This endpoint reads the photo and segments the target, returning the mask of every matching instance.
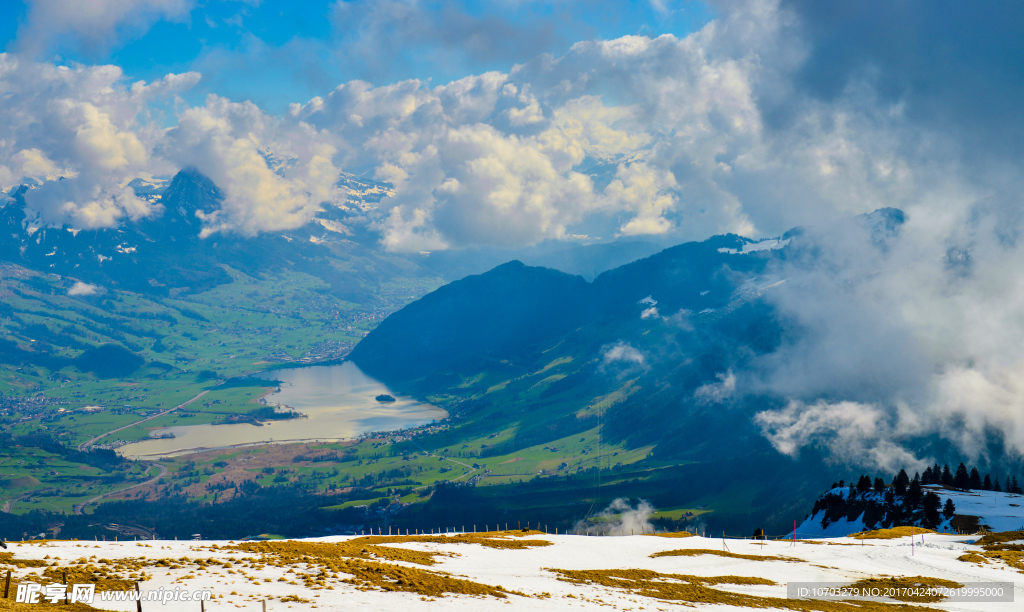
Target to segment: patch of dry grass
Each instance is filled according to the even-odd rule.
[[[394,561],[426,566],[435,565],[435,557],[451,553],[417,550],[394,546],[398,544],[421,543],[444,544],[474,544],[501,549],[524,549],[550,545],[550,541],[527,539],[512,536],[536,535],[541,532],[523,530],[512,532],[497,532],[462,534],[451,536],[368,536],[334,542],[278,541],[244,542],[230,546],[225,549],[258,554],[264,558],[267,565],[305,567],[318,573],[296,573],[295,578],[303,580],[309,589],[330,588],[327,581],[341,572],[353,576],[343,581],[364,589],[376,588],[386,591],[405,591],[433,597],[448,594],[483,595],[504,598],[510,593],[521,594],[505,589],[457,578],[443,572],[431,571],[383,562]]]
[[[0,564],[4,565],[8,565],[20,568],[35,567],[45,567],[49,565],[48,561],[40,560],[33,560],[15,559],[13,552],[0,552]]]
[[[99,609],[80,603],[65,605],[61,602],[55,605],[44,600],[39,603],[34,604],[20,603],[15,603],[13,599],[4,599],[0,598],[0,610],[4,611],[21,612],[79,612],[94,611]]]
[[[500,586],[496,587],[454,577],[444,572],[436,572],[390,564],[352,560],[346,560],[339,566],[339,570],[354,577],[344,581],[356,585],[359,589],[368,590],[375,588],[385,591],[415,592],[423,596],[439,597],[448,594],[458,594],[488,596],[504,599],[511,592]]]
[[[1024,531],[1006,531],[1008,532],[988,533],[975,542],[976,545],[983,546],[987,550],[1024,550],[1024,545],[1018,544],[1007,544],[1008,542],[1019,541],[1024,541]]]
[[[940,595],[920,595],[901,593],[899,589],[916,589],[932,587],[961,588],[963,584],[949,580],[937,578],[920,576],[912,577],[889,577],[863,579],[854,583],[850,586],[862,589],[879,589],[883,592],[889,592],[896,593],[891,598],[902,602],[935,603],[946,598]]]
[[[983,547],[985,551],[977,553],[970,553],[960,556],[958,560],[974,563],[986,563],[990,561],[1000,561],[1024,574],[1024,545],[1007,543],[1024,540],[1024,531],[1006,531],[1008,532],[988,533],[974,543]]]
[[[909,536],[932,533],[936,533],[932,530],[919,527],[900,526],[887,529],[881,529],[855,534],[850,537],[860,540],[865,539],[896,539]]]
[[[980,559],[984,559],[987,561],[1000,561],[1024,574],[1024,552],[1020,551],[1004,550],[996,550],[994,551],[985,551],[978,553],[971,553],[960,556],[957,560],[976,563],[981,563]]]
[[[750,560],[757,561],[778,561],[802,563],[804,561],[800,559],[790,557],[770,555],[753,555],[734,553],[723,551],[707,549],[681,549],[655,553],[649,556],[653,558],[675,556],[690,556],[713,555],[724,557]]]
[[[559,580],[579,585],[598,585],[656,599],[694,604],[719,604],[739,608],[772,608],[811,612],[852,612],[939,611],[902,603],[898,604],[864,601],[853,602],[787,599],[772,597],[763,597],[714,589],[710,585],[722,584],[775,585],[772,581],[763,578],[735,576],[704,577],[674,574],[660,574],[654,571],[638,569],[608,570],[572,570],[548,569],[557,574]]]
[[[989,560],[983,556],[979,554],[975,553],[967,553],[957,558],[957,560],[967,562],[979,564],[988,564]]]

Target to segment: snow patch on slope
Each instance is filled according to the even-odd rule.
[[[760,251],[781,249],[791,241],[791,237],[787,239],[768,239],[755,242],[751,242],[744,244],[741,250],[730,248],[719,248],[718,252],[722,253],[737,254],[743,254]]]

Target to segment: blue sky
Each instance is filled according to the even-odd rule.
[[[0,4],[0,35],[8,52],[25,49],[27,35],[43,39],[32,45],[37,59],[90,64],[111,63],[121,67],[129,80],[154,80],[170,72],[199,71],[204,80],[184,96],[189,103],[198,103],[211,91],[235,100],[252,100],[270,112],[282,113],[290,102],[304,102],[349,80],[360,79],[379,85],[413,77],[437,84],[490,70],[505,71],[544,52],[560,56],[576,41],[587,39],[612,39],[631,34],[654,36],[667,33],[683,36],[701,27],[713,17],[708,5],[690,0],[638,0],[614,2],[582,1],[536,2],[517,0],[482,2],[444,1],[355,2],[267,0],[234,1],[218,0],[167,0],[186,4],[186,11],[133,24],[117,23],[110,33],[91,41],[74,32],[41,32],[25,26],[32,19],[28,2],[10,0]]]

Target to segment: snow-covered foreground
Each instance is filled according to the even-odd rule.
[[[8,543],[14,561],[45,559],[60,566],[95,556],[91,563],[145,571],[142,592],[152,589],[212,589],[214,600],[205,602],[205,610],[261,610],[261,601],[267,599],[267,610],[326,610],[423,611],[507,609],[546,610],[612,609],[621,610],[680,610],[679,601],[667,601],[594,584],[576,584],[560,580],[555,570],[645,569],[668,575],[761,577],[776,584],[714,584],[714,590],[785,599],[787,582],[848,582],[882,576],[933,577],[960,582],[1014,582],[1015,603],[934,603],[925,605],[944,610],[1020,610],[1024,597],[1024,576],[998,560],[981,565],[957,558],[981,548],[972,544],[977,537],[930,534],[918,537],[912,550],[910,538],[860,541],[848,538],[807,541],[771,541],[758,545],[749,540],[726,540],[699,537],[677,538],[651,536],[597,537],[536,534],[525,536],[494,536],[506,541],[547,541],[550,545],[499,549],[447,536],[428,537],[428,541],[384,542],[354,537],[334,537],[278,543],[259,543],[254,546],[306,546],[311,543],[355,544],[348,549],[372,553],[374,546],[429,552],[434,555],[434,566],[371,556],[364,563],[386,562],[398,566],[448,574],[483,585],[521,592],[501,598],[489,595],[426,595],[414,592],[383,591],[362,581],[362,587],[342,581],[353,576],[340,570],[316,586],[308,581],[321,570],[301,557],[277,565],[266,552],[230,549],[237,543],[160,541],[126,542],[55,541],[35,543]],[[682,549],[722,551],[727,547],[731,553],[754,556],[749,559],[720,556],[710,552],[687,556],[652,557],[655,553]],[[145,603],[143,610],[200,610],[199,602]],[[135,602],[100,602],[98,596],[95,607],[112,610],[135,610]],[[729,606],[697,604],[702,609],[737,609]],[[14,570],[23,579],[39,567]],[[789,560],[759,560],[772,555]]]

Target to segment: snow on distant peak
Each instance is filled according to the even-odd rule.
[[[786,239],[767,239],[759,241],[745,243],[741,250],[730,248],[719,248],[718,252],[722,253],[737,254],[742,254],[759,251],[780,249],[786,246],[792,239],[788,238]]]
[[[169,186],[171,177],[165,176],[142,176],[129,181],[126,186],[131,188],[137,197],[152,204],[158,201]]]
[[[296,166],[298,162],[298,158],[283,158],[276,156],[274,152],[268,147],[263,147],[257,150],[270,170],[279,176],[284,177],[289,170]]]
[[[342,202],[336,204],[337,207],[348,212],[359,214],[366,213],[376,209],[383,198],[394,196],[395,192],[393,186],[389,183],[361,177],[342,171],[336,184],[344,198]]]
[[[313,221],[321,226],[328,231],[345,235],[351,235],[351,230],[343,224],[339,222],[327,219],[315,218]]]

